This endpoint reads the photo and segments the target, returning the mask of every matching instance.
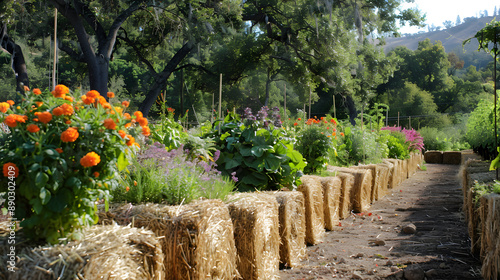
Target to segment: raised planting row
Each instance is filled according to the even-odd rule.
[[[372,202],[381,198],[391,189],[395,188],[404,180],[416,172],[423,159],[421,153],[413,153],[410,159],[404,160],[388,159],[379,164],[342,168],[330,166],[328,170],[338,172],[334,177],[303,176],[297,191],[238,193],[231,195],[225,203],[220,200],[197,200],[186,205],[170,206],[156,204],[134,205],[129,204],[112,206],[109,212],[100,211],[100,224],[91,228],[83,241],[76,241],[61,245],[25,249],[22,256],[16,260],[16,265],[23,273],[20,279],[64,279],[72,274],[85,279],[107,279],[118,273],[130,273],[130,279],[279,279],[279,266],[295,267],[307,257],[306,246],[321,242],[327,230],[335,230],[341,220],[349,216],[353,212],[362,212],[368,210]],[[125,265],[135,272],[120,272]],[[102,264],[102,269],[97,270],[95,262]],[[1,256],[7,256],[7,252],[2,252]]]
[[[492,189],[488,190],[488,186],[492,184],[496,179],[496,171],[490,171],[490,163],[477,160],[467,160],[461,167],[462,188],[464,200],[463,209],[468,225],[468,229],[471,242],[471,253],[479,257],[482,263],[482,267],[481,272],[484,279],[500,279],[500,194],[494,192],[500,191]]]

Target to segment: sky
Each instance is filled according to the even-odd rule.
[[[500,9],[500,0],[415,0],[414,3],[402,3],[401,8],[405,9],[411,7],[415,7],[420,10],[422,14],[426,14],[426,24],[430,25],[434,24],[436,27],[441,26],[444,28],[443,22],[448,20],[455,24],[458,15],[463,22],[463,18],[472,17],[479,17],[486,9],[488,12],[488,16],[493,16],[495,5],[499,11]],[[406,26],[401,28],[400,31],[402,34],[407,33],[416,33],[420,31],[428,31],[427,27],[420,29],[415,27],[411,27]],[[500,20],[500,15],[496,18]]]

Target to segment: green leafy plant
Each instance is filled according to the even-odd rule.
[[[239,115],[231,112],[221,121],[215,122],[212,131],[203,137],[214,138],[217,149],[221,151],[221,155],[216,162],[220,171],[224,174],[230,176],[236,176],[238,180],[237,187],[239,191],[268,190],[275,190],[285,187],[291,189],[300,182],[299,179],[306,164],[301,154],[293,148],[293,139],[287,137],[287,133],[281,126],[281,122],[278,115],[274,114],[269,119],[267,107],[263,107],[255,118],[248,107],[245,111],[245,119],[241,120]]]
[[[153,125],[150,138],[154,141],[164,144],[168,150],[176,149],[180,147],[183,141],[187,136],[182,125],[178,123],[174,120],[175,109],[166,106],[165,95],[163,92],[160,96],[160,119],[159,123]]]
[[[316,126],[311,126],[306,128],[298,138],[296,148],[302,155],[306,161],[307,165],[304,169],[305,174],[310,174],[318,172],[320,170],[325,168],[328,161],[328,154],[333,148],[331,139],[330,135],[325,135],[324,131],[320,128]]]
[[[59,237],[79,238],[81,229],[97,222],[97,201],[103,199],[108,203],[109,191],[118,185],[117,176],[119,170],[125,169],[139,146],[135,141],[140,134],[149,135],[148,121],[137,111],[133,117],[124,112],[128,106],[128,102],[113,106],[96,91],[90,91],[76,102],[65,85],[58,85],[52,93],[42,93],[38,88],[24,93],[19,104],[0,104],[0,119],[11,131],[1,135],[0,158],[4,173],[0,178],[0,193],[4,192],[15,197],[15,207],[6,207],[12,216],[19,220],[26,235],[33,239],[44,239],[51,243],[57,243]],[[113,100],[114,93],[108,93],[108,97]]]

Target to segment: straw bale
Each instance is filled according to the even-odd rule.
[[[268,194],[260,193],[238,193],[228,197],[228,206],[234,227],[234,235],[238,256],[237,263],[238,271],[243,279],[279,279],[279,248],[280,244],[279,227],[279,207],[275,197]]]
[[[387,187],[388,186],[382,186],[386,179],[384,177],[387,171],[387,167],[383,165],[377,164],[371,164],[367,165],[361,165],[353,167],[353,168],[364,169],[368,169],[372,171],[372,180],[371,201],[373,202],[377,200],[385,195],[385,193],[384,188],[386,191]]]
[[[351,202],[353,210],[358,213],[364,212],[368,210],[371,204],[371,193],[373,181],[373,175],[371,169],[366,169],[348,168],[342,167],[328,166],[328,170],[333,171],[340,173],[348,173],[354,175],[354,184],[351,190]]]
[[[339,211],[341,192],[342,180],[338,177],[322,177],[321,181],[323,189],[324,205],[324,214],[325,228],[328,230],[334,230],[338,227],[340,219],[339,216]]]
[[[27,241],[18,240],[16,248],[17,257],[16,266],[16,272],[7,272],[5,265],[0,266],[0,278],[13,280],[22,279],[38,280],[43,279],[85,279],[89,280],[100,279],[152,279],[159,280],[164,279],[163,262],[163,255],[159,239],[152,231],[128,226],[119,226],[115,224],[106,226],[97,225],[85,230],[83,239],[79,241],[71,241],[66,244],[37,246],[33,247],[26,246]],[[7,238],[1,237],[0,242],[0,259],[3,264],[7,262]]]
[[[384,160],[382,164],[385,164],[388,168],[387,180],[387,184],[386,188],[388,189],[392,189],[395,188],[396,184],[396,177],[395,170],[397,170],[397,168],[396,164],[388,160]]]
[[[395,189],[398,187],[402,180],[401,176],[402,164],[401,160],[395,159],[386,159],[382,162],[389,163],[393,164],[392,176],[392,180],[390,179],[388,187],[390,189]]]
[[[460,165],[462,161],[462,153],[459,151],[444,151],[443,154],[442,162],[443,164]]]
[[[342,182],[340,191],[339,210],[339,218],[342,219],[348,218],[350,214],[352,209],[351,198],[351,194],[352,190],[354,187],[354,175],[347,173],[337,173],[337,177],[341,179]]]
[[[471,150],[465,150],[460,152],[462,152],[462,161],[461,163],[462,165],[466,163],[469,159],[476,160],[482,160],[482,157]]]
[[[305,223],[305,200],[302,192],[296,191],[278,191],[276,192],[264,192],[264,193],[273,195],[276,199],[279,205],[279,230],[281,243],[279,251],[280,255],[280,262],[283,266],[290,267],[296,267],[303,260],[307,257],[305,238],[305,232],[306,228]]]
[[[231,279],[238,276],[236,265],[237,256],[234,235],[233,224],[226,205],[220,200],[197,200],[185,205],[173,206],[154,204],[136,205],[138,206],[125,205],[118,209],[113,210],[114,220],[121,224],[127,224],[132,223],[133,226],[146,228],[151,230],[159,236],[165,236],[161,240],[165,259],[164,263],[167,271],[166,279]]]
[[[385,196],[388,192],[389,179],[391,166],[389,164],[385,163],[381,163],[379,164],[378,164],[380,172],[379,187],[376,195],[375,200],[379,200]]]
[[[406,160],[401,160],[402,166],[401,178],[401,182],[400,183],[409,178],[409,171],[408,173],[409,165],[409,159],[404,159]]]
[[[442,164],[443,162],[443,152],[441,151],[426,151],[424,155],[424,160],[428,163]]]
[[[490,163],[477,160],[471,159],[467,161],[460,167],[459,172],[459,176],[461,179],[462,190],[464,199],[463,204],[463,209],[465,216],[466,221],[468,221],[469,213],[468,207],[469,207],[468,195],[468,191],[473,185],[473,181],[469,181],[470,174],[478,173],[482,173],[489,172]]]
[[[323,239],[325,233],[324,216],[323,186],[321,181],[321,177],[317,176],[306,175],[300,178],[302,183],[297,190],[304,194],[305,202],[306,231],[306,244],[313,245],[320,243]]]
[[[492,195],[488,196],[487,216],[485,224],[485,241],[486,245],[485,254],[482,267],[482,276],[486,279],[500,279],[500,238],[498,238],[500,235],[500,195],[496,194]]]
[[[480,260],[483,262],[488,250],[487,237],[486,224],[488,216],[489,211],[488,208],[489,201],[494,194],[489,194],[482,196],[479,200],[480,203],[478,211],[479,213],[479,227],[478,229],[480,233]]]
[[[469,174],[468,180],[467,184],[470,186],[467,191],[466,201],[465,204],[466,204],[465,208],[468,224],[469,234],[471,241],[471,253],[475,254],[479,254],[481,250],[480,248],[481,244],[480,239],[481,235],[478,229],[480,220],[479,217],[480,212],[478,206],[473,202],[477,194],[472,187],[476,181],[479,183],[487,183],[495,181],[496,175],[493,170],[492,172],[477,173],[473,173]]]

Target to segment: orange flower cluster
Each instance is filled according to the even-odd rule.
[[[74,112],[73,106],[67,103],[65,103],[53,109],[52,113],[54,114],[52,115],[59,116],[64,115],[69,116],[73,114]]]
[[[96,166],[101,161],[100,157],[97,153],[93,152],[90,152],[80,159],[80,164],[84,167],[89,167]]]
[[[64,99],[69,92],[69,88],[64,85],[63,85],[59,84],[61,85],[56,85],[55,90],[51,92],[54,97],[58,98],[62,98]]]
[[[79,137],[79,133],[78,132],[75,128],[71,127],[62,132],[61,135],[61,141],[66,142],[74,142]]]
[[[35,88],[33,91],[33,94],[37,95],[41,95],[42,92],[41,91],[39,88]]]
[[[8,169],[13,169],[8,167],[10,167],[10,166],[14,167],[14,177],[16,177],[16,179],[19,175],[19,169],[16,164],[15,164],[11,162],[8,162],[3,165],[3,174],[5,177],[9,177],[9,171],[13,172],[12,171]]]
[[[6,102],[0,102],[0,112],[5,113],[6,113],[9,108],[10,108],[10,104]]]
[[[40,129],[36,124],[30,124],[27,126],[27,130],[31,133],[35,133],[41,130]]]
[[[5,118],[4,122],[7,126],[11,128],[15,128],[16,127],[18,123],[25,123],[28,118],[28,117],[24,115],[10,114]]]
[[[116,95],[112,92],[107,92],[107,97],[110,98],[114,98],[115,96]]]
[[[36,115],[38,117],[38,121],[42,122],[42,123],[46,124],[52,120],[52,114],[49,112],[35,112],[35,117]]]
[[[116,124],[112,118],[108,118],[103,121],[104,123],[104,127],[108,129],[115,130],[117,125]]]

